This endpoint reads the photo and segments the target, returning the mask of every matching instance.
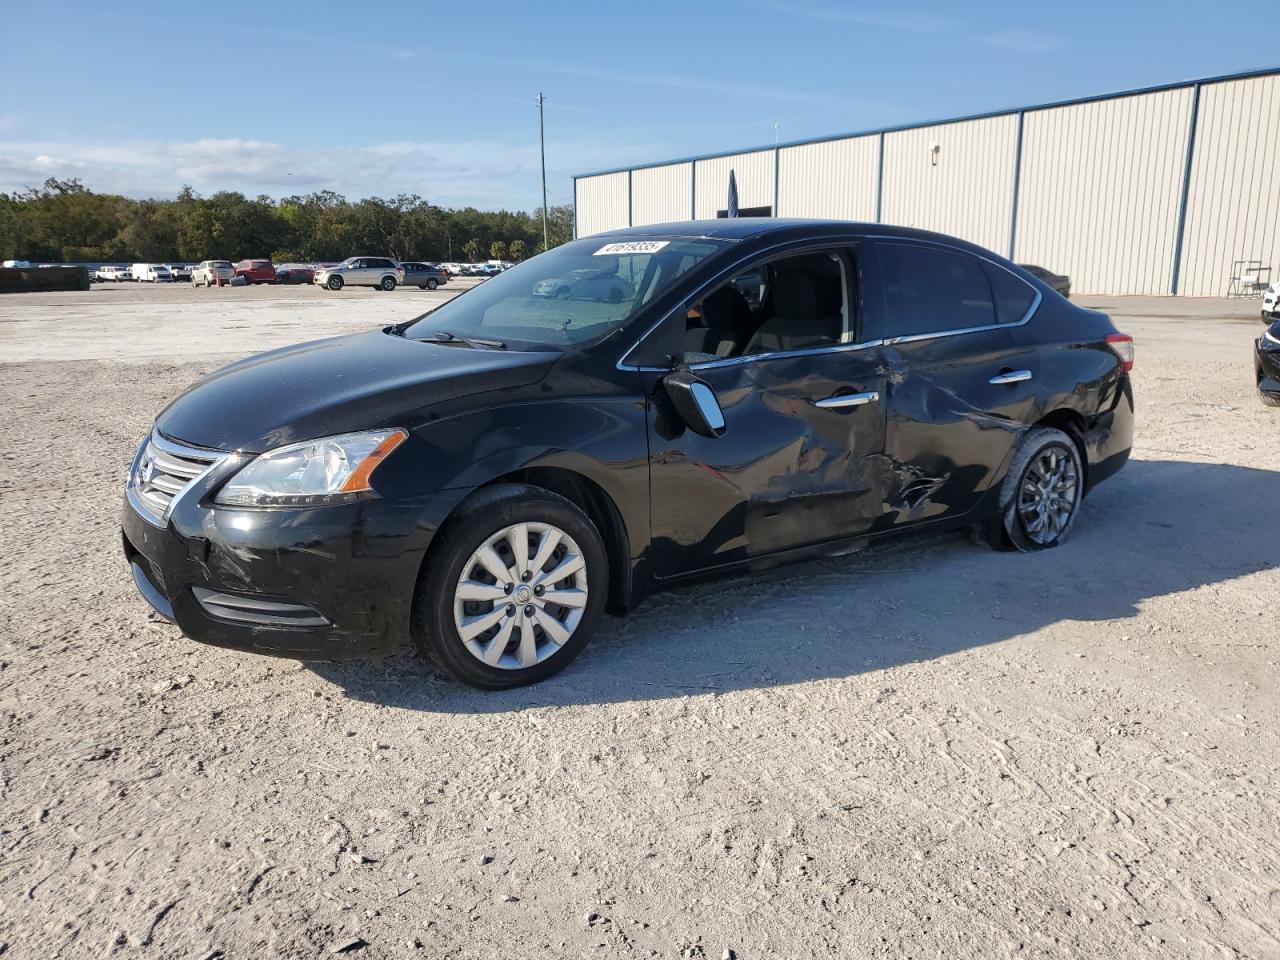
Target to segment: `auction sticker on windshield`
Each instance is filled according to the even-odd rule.
[[[668,245],[670,241],[662,240],[660,241],[638,241],[609,243],[602,247],[594,253],[594,256],[630,254],[650,254],[655,253]]]

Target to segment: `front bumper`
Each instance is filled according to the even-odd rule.
[[[214,645],[305,660],[345,659],[393,652],[408,642],[413,595],[425,553],[452,500],[442,496],[389,500],[375,499],[311,509],[277,510],[212,507],[203,498],[221,479],[211,474],[177,497],[165,525],[148,518],[126,497],[122,517],[123,548],[139,593],[163,616],[175,623],[189,639]]]
[[[1280,398],[1280,349],[1267,349],[1268,344],[1266,340],[1260,337],[1255,344],[1255,371],[1257,386],[1260,393],[1275,397]]]

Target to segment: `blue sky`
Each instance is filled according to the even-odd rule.
[[[1197,2],[949,3],[842,3],[835,0],[641,0],[637,2],[408,2],[215,5],[59,2],[44,17],[30,0],[0,0],[0,191],[13,191],[51,177],[79,176],[89,187],[140,196],[171,196],[186,182],[204,194],[225,188],[277,196],[328,188],[353,197],[417,193],[440,205],[532,209],[540,203],[535,95],[546,93],[548,188],[552,204],[571,201],[571,175],[600,168],[774,142],[776,123],[784,141],[1280,65],[1275,0]]]

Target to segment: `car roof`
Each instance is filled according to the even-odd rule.
[[[591,239],[600,238],[618,239],[659,237],[664,238],[702,238],[738,241],[753,240],[768,237],[778,240],[819,238],[826,236],[870,235],[941,242],[991,256],[992,252],[956,237],[920,229],[873,222],[798,218],[740,218],[685,221],[624,228],[591,235]]]

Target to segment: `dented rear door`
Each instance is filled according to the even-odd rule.
[[[885,455],[893,475],[878,529],[962,515],[973,509],[1002,479],[1012,452],[1038,408],[1040,356],[1027,325],[996,322],[999,314],[980,259],[967,251],[897,239],[876,243],[874,275],[882,285],[876,321],[883,337],[882,358],[887,381]]]

